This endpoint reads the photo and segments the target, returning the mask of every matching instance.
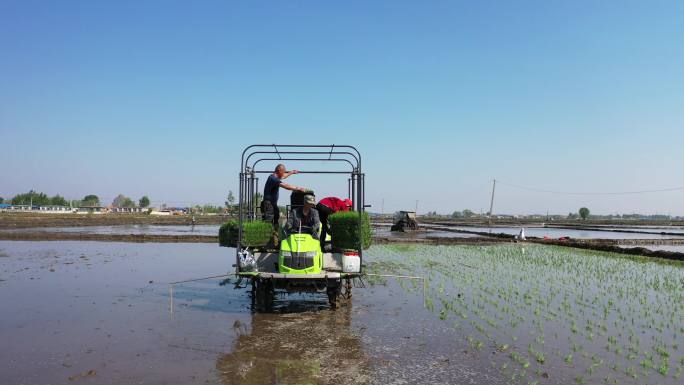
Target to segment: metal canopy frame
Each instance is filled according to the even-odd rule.
[[[361,216],[366,207],[365,202],[365,175],[362,171],[361,164],[361,154],[354,146],[333,144],[325,145],[267,144],[255,144],[247,147],[243,150],[241,157],[240,179],[238,203],[239,211],[238,239],[236,253],[236,272],[239,273],[239,258],[238,254],[242,248],[242,236],[243,222],[257,219],[257,211],[255,195],[259,190],[259,174],[272,174],[273,170],[256,169],[259,164],[266,161],[276,161],[331,162],[337,164],[344,164],[350,168],[346,170],[304,170],[299,172],[303,174],[348,174],[348,198],[353,200],[354,208],[359,214],[359,234],[361,234]],[[360,238],[357,249],[361,262],[363,262],[362,249],[362,241]]]

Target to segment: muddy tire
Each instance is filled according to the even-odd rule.
[[[346,303],[347,303],[351,302],[352,296],[352,284],[351,279],[347,278],[345,280],[343,289],[341,293],[341,299]]]
[[[260,311],[271,311],[273,306],[274,300],[275,295],[272,282],[263,280],[255,280],[256,287],[253,291],[255,300],[256,309]]]
[[[340,292],[340,288],[338,287],[331,287],[327,288],[327,293],[329,302],[331,309],[336,310],[339,306]]]

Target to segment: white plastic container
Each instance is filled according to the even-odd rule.
[[[360,272],[360,258],[357,253],[348,253],[350,252],[342,254],[342,262],[343,272],[348,273],[356,273]]]
[[[238,252],[239,258],[240,271],[256,271],[256,261],[253,255],[247,250],[244,250],[239,253]]]

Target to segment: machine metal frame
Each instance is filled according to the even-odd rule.
[[[326,272],[314,275],[288,275],[265,272],[240,271],[239,253],[246,247],[242,244],[244,222],[258,219],[258,211],[256,195],[259,190],[259,174],[273,174],[273,169],[262,169],[258,167],[262,162],[284,162],[288,161],[305,162],[327,162],[338,165],[342,164],[346,170],[335,167],[331,169],[300,170],[300,174],[328,174],[347,175],[348,186],[347,197],[353,201],[353,210],[359,213],[359,234],[361,234],[362,215],[366,208],[365,199],[365,175],[362,171],[361,154],[354,146],[346,145],[255,144],[246,147],[242,153],[239,180],[238,209],[238,235],[236,251],[235,272],[237,276],[250,278],[254,297],[269,297],[263,295],[263,291],[272,293],[276,288],[297,291],[306,291],[305,287],[312,288],[328,287],[328,297],[337,295],[344,279],[349,299],[351,295],[351,279],[363,275],[363,254],[362,239],[358,240],[356,251],[359,257],[361,267],[359,271],[354,273]],[[333,297],[331,305],[335,302]]]
[[[309,161],[344,162],[352,168],[348,171],[338,170],[310,170],[300,171],[301,174],[338,174],[349,175],[348,182],[348,196],[354,203],[354,210],[358,212],[360,218],[366,207],[365,202],[365,176],[361,168],[361,154],[354,146],[346,145],[308,145],[257,144],[246,147],[241,157],[240,181],[238,203],[238,236],[236,252],[236,265],[239,273],[238,253],[242,248],[242,221],[257,219],[257,203],[255,199],[256,194],[259,190],[259,174],[272,174],[273,170],[260,170],[256,168],[259,163],[265,161]],[[363,267],[363,250],[359,239],[358,251]]]

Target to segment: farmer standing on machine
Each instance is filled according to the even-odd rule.
[[[285,179],[294,174],[298,174],[299,170],[286,171],[285,164],[278,164],[275,169],[275,170],[268,178],[264,186],[264,192],[261,204],[262,220],[273,223],[274,227],[277,227],[280,213],[278,207],[279,188],[281,187],[288,190],[306,192],[307,189],[282,182],[283,179]]]
[[[334,213],[341,211],[349,211],[353,206],[351,199],[343,199],[336,197],[327,197],[320,200],[316,207],[319,213],[320,219],[322,226],[320,241],[321,246],[321,250],[325,252],[325,242],[328,231],[328,217]]]

